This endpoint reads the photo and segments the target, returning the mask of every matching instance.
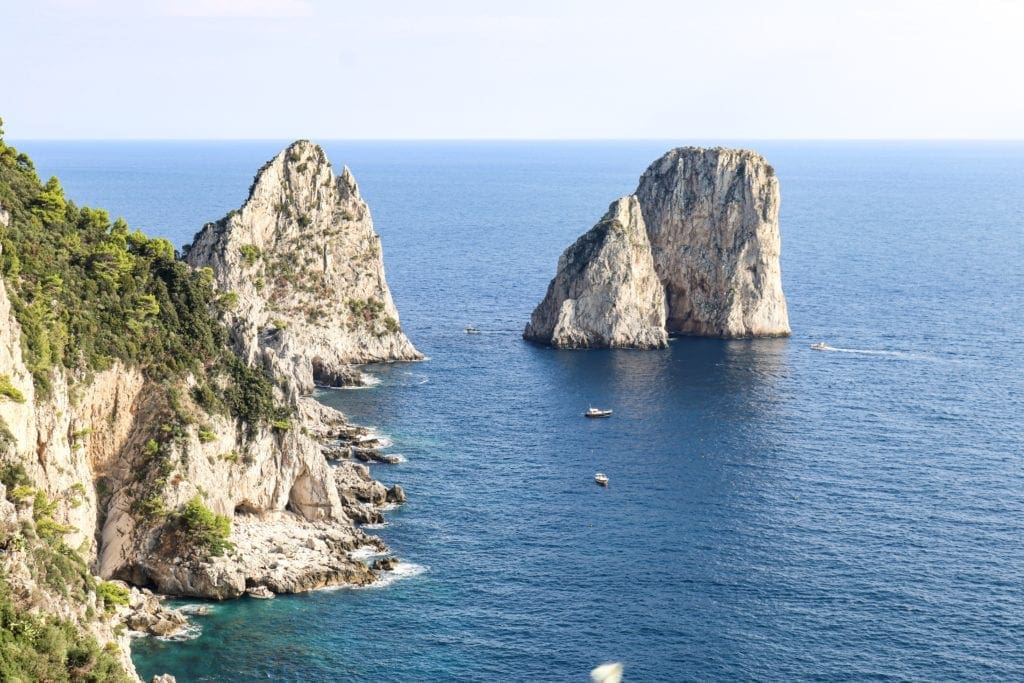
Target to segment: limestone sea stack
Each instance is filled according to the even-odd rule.
[[[237,349],[251,363],[260,361],[275,377],[284,377],[301,394],[311,393],[315,383],[335,386],[360,383],[360,373],[351,367],[357,363],[422,359],[401,329],[398,314],[386,281],[380,239],[374,231],[370,212],[348,167],[336,178],[323,150],[315,144],[301,139],[284,150],[259,170],[244,206],[217,222],[205,225],[186,252],[185,260],[196,268],[210,267],[219,289],[227,294],[226,317]]]
[[[601,223],[571,246],[560,258],[557,274],[526,328],[524,338],[562,348],[609,347],[656,348],[665,346],[668,334],[730,338],[789,335],[788,313],[781,285],[778,179],[765,159],[753,151],[686,147],[671,150],[651,165],[642,176],[635,194],[617,201]],[[656,274],[657,284],[651,284],[650,269]]]
[[[615,201],[601,220],[563,253],[559,260],[557,274],[550,284],[545,299],[534,311],[524,333],[525,339],[549,344],[557,348],[605,347],[658,348],[666,346],[664,291],[656,273],[645,226],[637,198],[631,195]]]
[[[790,331],[780,272],[779,185],[773,169],[761,155],[749,150],[686,148],[673,149],[652,164],[641,177],[636,193],[643,213],[657,271],[666,293],[668,330],[669,334],[731,338],[790,335]]]

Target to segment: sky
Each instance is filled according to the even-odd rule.
[[[773,0],[691,1],[521,0],[511,3],[458,0],[354,2],[335,0],[0,0],[0,112],[9,139],[487,139],[1024,139],[1024,2],[1017,0]]]

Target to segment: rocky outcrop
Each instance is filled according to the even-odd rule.
[[[651,165],[641,177],[637,192],[651,244],[655,266],[666,291],[667,327],[669,334],[720,337],[785,336],[790,333],[787,308],[782,289],[780,265],[779,185],[773,169],[761,155],[749,150],[686,148],[673,149]]]
[[[244,206],[218,222],[205,225],[187,251],[186,261],[197,268],[210,267],[218,286],[231,301],[226,316],[237,348],[250,363],[261,364],[274,376],[287,378],[286,384],[299,394],[310,394],[315,383],[334,386],[360,383],[361,375],[351,365],[365,362],[422,359],[400,328],[398,313],[386,282],[380,240],[373,229],[370,213],[348,168],[336,178],[322,148],[308,141],[296,141],[259,170]]]
[[[790,331],[786,304],[781,285],[778,181],[771,166],[757,153],[747,150],[688,148],[673,149],[647,168],[634,195],[618,200],[602,221],[564,252],[544,300],[534,311],[523,337],[560,348],[607,347],[655,348],[664,345],[668,335],[689,335],[727,338],[788,335]],[[657,284],[651,284],[650,270],[654,271]]]
[[[370,583],[379,575],[353,552],[367,546],[381,552],[385,544],[356,527],[359,522],[382,521],[382,509],[405,499],[400,487],[387,488],[349,460],[356,449],[380,451],[384,442],[309,396],[314,381],[335,384],[359,379],[351,363],[420,357],[401,331],[384,278],[379,246],[366,208],[348,171],[335,180],[321,150],[311,143],[296,143],[261,170],[244,208],[199,234],[192,256],[211,266],[207,275],[219,285],[234,346],[251,365],[264,370],[272,381],[270,408],[249,421],[197,398],[197,391],[222,381],[242,392],[220,367],[202,367],[157,381],[139,368],[114,359],[105,370],[70,370],[56,362],[37,383],[23,356],[23,335],[4,281],[0,278],[0,472],[19,485],[10,491],[0,482],[0,569],[18,609],[41,610],[82,626],[102,643],[117,643],[124,668],[133,675],[128,638],[115,623],[152,635],[171,636],[185,625],[182,613],[162,607],[153,592],[218,599],[303,591],[328,585]],[[46,586],[39,553],[56,549],[83,564],[75,600]],[[131,586],[129,604],[107,612],[85,570]],[[231,531],[212,546],[204,527],[189,528],[184,511],[196,500],[204,517]],[[335,448],[339,462],[329,462],[324,448]],[[34,526],[46,530],[46,539],[26,532]]]
[[[170,637],[182,633],[188,625],[188,619],[182,611],[166,607],[160,597],[156,595],[147,589],[139,589],[120,582],[115,582],[130,592],[128,605],[118,610],[118,615],[128,628],[135,632],[160,637]]]
[[[559,260],[557,274],[548,287],[547,295],[534,312],[524,334],[525,339],[549,344],[557,348],[607,347],[658,348],[666,346],[664,293],[656,272],[639,203],[634,195],[615,201],[601,220],[563,253]]]

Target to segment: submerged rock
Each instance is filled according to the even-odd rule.
[[[665,346],[669,334],[720,337],[785,336],[790,333],[787,309],[781,285],[778,181],[771,166],[757,153],[747,150],[688,148],[673,149],[652,164],[642,176],[636,193],[614,203],[601,222],[564,252],[544,300],[536,307],[523,337],[560,348],[609,347],[656,348]]]
[[[606,347],[658,348],[667,346],[664,293],[655,270],[642,214],[636,196],[630,196],[615,201],[601,220],[563,253],[559,260],[557,274],[548,287],[547,295],[533,313],[524,333],[526,339],[549,344],[557,348]]]

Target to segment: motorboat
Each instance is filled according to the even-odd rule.
[[[480,334],[480,333],[479,329],[474,326],[470,326],[465,329],[465,333],[470,334]]]
[[[817,343],[811,344],[810,348],[814,350],[828,350],[828,345],[824,342],[819,342]]]
[[[609,478],[605,474],[601,472],[597,472],[594,477],[596,483],[601,486],[608,486],[609,482]]]
[[[589,418],[606,418],[611,416],[613,411],[610,409],[604,409],[589,407],[587,411],[583,414]]]

